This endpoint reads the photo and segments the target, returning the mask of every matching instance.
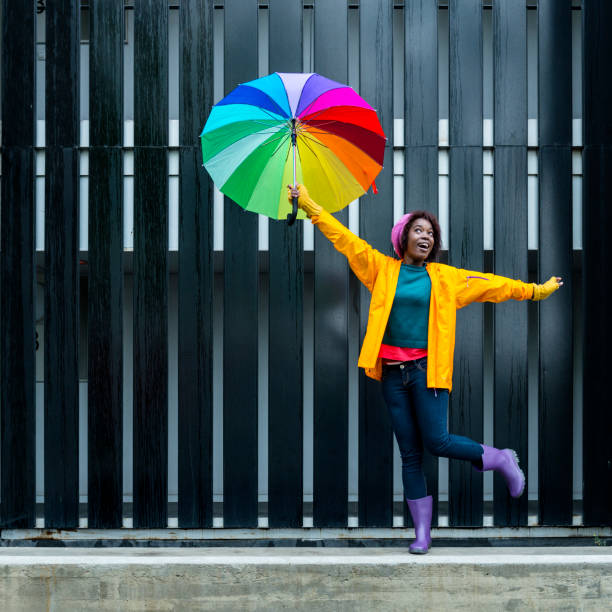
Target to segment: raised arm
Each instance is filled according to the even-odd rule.
[[[387,257],[372,247],[364,240],[358,237],[312,199],[304,186],[299,185],[295,187],[288,186],[288,198],[298,197],[298,205],[319,229],[332,243],[339,252],[346,256],[353,271],[359,279],[371,292],[379,270]]]

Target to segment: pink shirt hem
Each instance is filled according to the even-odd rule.
[[[379,353],[379,357],[385,360],[392,361],[409,361],[422,358],[427,356],[427,348],[409,348],[390,346],[392,345],[381,344]]]

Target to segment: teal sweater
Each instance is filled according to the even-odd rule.
[[[383,343],[388,345],[406,348],[427,348],[429,307],[431,290],[431,282],[425,266],[417,266],[402,264],[391,311],[383,339]]]

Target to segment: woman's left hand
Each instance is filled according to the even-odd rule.
[[[563,286],[562,278],[553,276],[545,283],[541,284],[534,284],[534,289],[533,293],[532,300],[536,301],[540,301],[547,298],[562,286]]]

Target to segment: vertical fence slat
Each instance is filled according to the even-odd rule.
[[[438,0],[417,0],[404,3],[405,45],[405,86],[404,115],[405,137],[405,210],[425,209],[437,214],[438,210],[438,15]],[[437,470],[437,461],[433,467]]]
[[[303,228],[301,221],[290,227],[283,221],[270,221],[269,230],[269,391],[268,396],[269,442],[268,519],[270,527],[301,527],[303,510],[303,293],[304,289]],[[269,3],[269,42],[270,72],[302,72],[302,4],[301,0],[277,0]]]
[[[612,428],[612,413],[609,407],[609,349],[612,344],[612,323],[610,317],[610,306],[612,295],[610,284],[602,280],[604,262],[609,261],[610,234],[612,230],[612,133],[612,82],[610,78],[609,59],[612,55],[612,40],[609,29],[612,18],[612,3],[583,0],[583,131],[584,135],[583,206],[583,297],[584,303],[583,420],[584,525],[610,525],[612,521],[612,446],[609,441]]]
[[[572,270],[573,266],[572,213],[572,169],[571,148],[572,126],[572,13],[570,0],[540,0],[538,4],[539,112],[539,283],[554,275],[564,277],[564,287],[550,299],[539,304],[539,336],[540,366],[539,389],[539,523],[545,525],[572,525],[572,455],[569,451],[573,443],[573,359]],[[568,332],[559,334],[559,329],[564,329]]]
[[[378,2],[364,3],[360,6],[360,95],[377,111],[385,133],[389,140],[385,152],[385,163],[383,169],[376,179],[379,195],[372,195],[370,191],[360,199],[360,235],[374,247],[385,253],[389,251],[390,235],[393,219],[393,150],[392,146],[393,116],[393,85],[392,81],[393,23],[392,4],[384,0]],[[359,525],[365,527],[392,527],[393,515],[393,440],[390,420],[382,395],[380,383],[365,376],[364,370],[359,371]],[[363,340],[367,323],[370,295],[365,287],[360,286],[360,340]],[[381,71],[381,65],[388,68]]]
[[[168,311],[168,272],[167,263],[168,241],[168,188],[167,165],[168,123],[168,8],[166,3],[145,1],[136,3],[134,13],[134,269],[134,527],[167,527],[168,385]]]
[[[109,150],[94,145],[89,152],[89,208],[88,303],[88,528],[120,528],[122,524],[123,478],[123,328],[122,324],[123,286],[122,160],[120,146],[109,145]],[[94,115],[90,112],[90,118],[93,138]]]
[[[404,105],[405,149],[405,206],[405,212],[417,209],[428,210],[437,215],[438,209],[438,0],[418,0],[404,3],[405,51],[404,55],[405,69]],[[436,525],[438,521],[438,458],[426,452],[424,456],[424,469],[427,485],[427,492],[434,497],[432,524]],[[412,519],[406,505],[404,509],[405,524],[412,525]]]
[[[495,274],[527,280],[527,69],[526,10],[524,2],[517,0],[509,2],[496,3],[493,8],[494,131],[495,159],[494,206]],[[528,415],[527,392],[527,304],[511,301],[494,308],[494,445],[501,448],[514,448],[519,455],[522,469],[527,477],[527,431]],[[518,500],[510,498],[504,478],[494,476],[494,521],[500,525],[527,525],[527,493]]]
[[[258,411],[258,216],[244,211],[229,198],[225,198],[224,226],[224,290],[223,393],[224,415],[223,419],[224,455],[224,527],[257,527],[258,481],[258,452],[257,435]],[[225,94],[241,83],[257,78],[258,64],[257,26],[258,20],[257,3],[247,0],[237,0],[225,4]]]
[[[64,1],[51,4],[46,11],[46,83],[45,218],[45,412],[44,439],[45,526],[75,528],[78,524],[78,319],[79,286],[78,253],[79,109],[78,73],[79,69],[79,3]]]
[[[198,136],[212,107],[213,51],[212,2],[199,1],[180,4],[180,194],[178,290],[179,294],[178,381],[179,438],[178,515],[180,527],[211,527],[213,514],[212,495],[212,421],[213,263],[212,182],[202,165]]]
[[[315,527],[341,527],[347,525],[348,513],[348,267],[345,258],[338,254],[326,238],[315,228],[314,313],[314,480],[313,523]],[[316,3],[314,9],[314,71],[340,83],[346,83],[348,76],[348,25],[347,4],[345,0],[330,0],[324,3]],[[335,215],[345,226],[348,222],[348,212],[346,208]]]
[[[3,1],[2,11],[2,185],[0,275],[0,340],[1,476],[0,481],[2,500],[0,523],[4,528],[33,528],[35,521],[35,346],[34,303],[34,102],[35,89],[34,68],[34,14],[31,4]],[[18,87],[8,86],[19,83]]]
[[[122,526],[123,460],[123,316],[123,182],[122,159],[123,107],[123,44],[124,10],[121,3],[96,3],[90,7],[90,82],[95,95],[90,95],[89,201],[88,292],[88,527],[93,528],[118,528]]]
[[[449,4],[450,39],[449,44],[449,72],[450,204],[450,230],[449,261],[453,265],[474,270],[483,270],[483,216],[482,212],[483,190],[482,165],[482,4],[480,0],[455,0]],[[483,432],[483,307],[479,304],[473,304],[457,313],[454,385],[450,400],[449,431],[481,441]],[[449,460],[449,524],[455,526],[477,526],[482,524],[482,477],[474,471],[469,461]]]

